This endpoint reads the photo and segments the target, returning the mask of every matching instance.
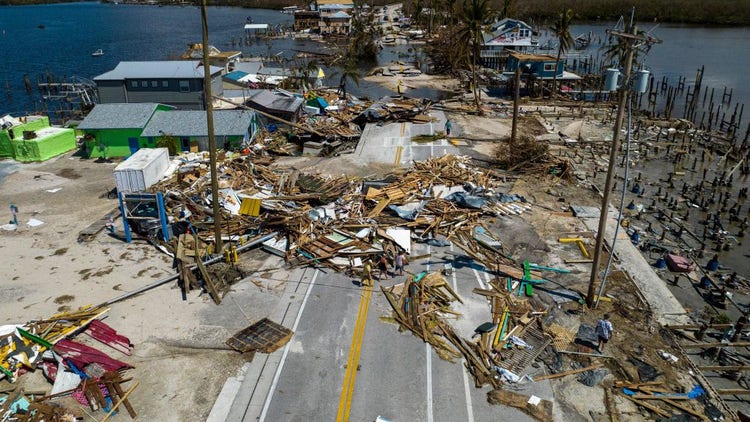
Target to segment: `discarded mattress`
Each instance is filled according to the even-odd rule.
[[[691,261],[687,258],[677,255],[667,254],[665,259],[668,269],[673,272],[686,273],[691,271],[694,269]]]

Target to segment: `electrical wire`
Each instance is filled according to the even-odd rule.
[[[615,252],[615,248],[622,220],[629,174],[630,152],[632,125],[632,112],[631,107],[632,95],[628,92],[627,104],[628,115],[627,124],[626,151],[624,177],[621,196],[618,219],[615,229],[608,260],[602,279],[594,305],[594,309],[597,309],[605,287],[610,268]],[[608,212],[608,210],[603,210],[600,212]]]

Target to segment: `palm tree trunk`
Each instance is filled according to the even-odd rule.
[[[477,113],[481,113],[483,111],[479,107],[479,97],[477,94],[477,55],[477,51],[476,44],[474,47],[473,61],[471,69],[471,85],[474,96],[474,104],[477,108]]]
[[[550,96],[553,100],[556,96],[557,92],[556,84],[557,86],[557,69],[559,65],[560,60],[562,51],[562,46],[559,46],[558,49],[555,65],[553,80],[552,90]]]

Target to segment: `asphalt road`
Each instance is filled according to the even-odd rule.
[[[393,421],[463,421],[532,420],[514,408],[490,405],[485,401],[488,388],[478,389],[460,361],[452,363],[440,359],[430,346],[408,331],[400,333],[396,324],[380,319],[391,315],[390,307],[379,289],[380,284],[388,286],[404,281],[405,277],[376,282],[372,295],[363,335],[357,371],[353,371],[354,384],[348,421],[374,421],[378,416]],[[312,420],[331,421],[346,413],[345,407],[340,405],[345,376],[361,300],[364,290],[352,279],[341,274],[319,270],[300,315],[296,333],[275,369],[274,382],[256,393],[265,396],[265,404],[259,414],[252,409],[245,413],[244,421],[305,421]],[[441,270],[445,262],[453,262],[455,275],[446,277],[466,303],[457,305],[455,309],[463,314],[463,318],[451,322],[460,334],[470,338],[475,327],[490,319],[489,305],[483,298],[470,292],[474,287],[485,287],[490,276],[481,268],[472,266],[460,253],[450,254],[450,248],[432,248],[419,243],[411,255],[418,256],[430,252],[431,257],[409,264],[407,271]],[[551,390],[548,383],[538,383],[533,386],[534,394],[551,400]]]

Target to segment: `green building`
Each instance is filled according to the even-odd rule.
[[[76,148],[76,137],[73,129],[54,127],[50,126],[49,118],[45,116],[28,116],[20,118],[14,118],[10,116],[0,117],[0,158],[9,158],[24,162],[37,162],[47,160]]]
[[[128,157],[141,148],[155,148],[163,136],[175,139],[175,151],[208,151],[208,134],[206,122],[206,112],[198,110],[176,110],[171,106],[155,103],[119,103],[115,104],[98,104],[81,123],[77,128],[84,133],[85,156],[96,158]],[[243,110],[215,110],[214,115],[214,131],[217,148],[238,149],[244,141],[252,140],[260,124],[255,111]]]
[[[101,158],[128,157],[142,147],[155,148],[157,140],[151,137],[142,137],[141,133],[156,112],[172,110],[174,107],[156,103],[113,103],[109,104],[97,104],[79,125],[77,129],[84,133],[84,155],[93,158]]]

